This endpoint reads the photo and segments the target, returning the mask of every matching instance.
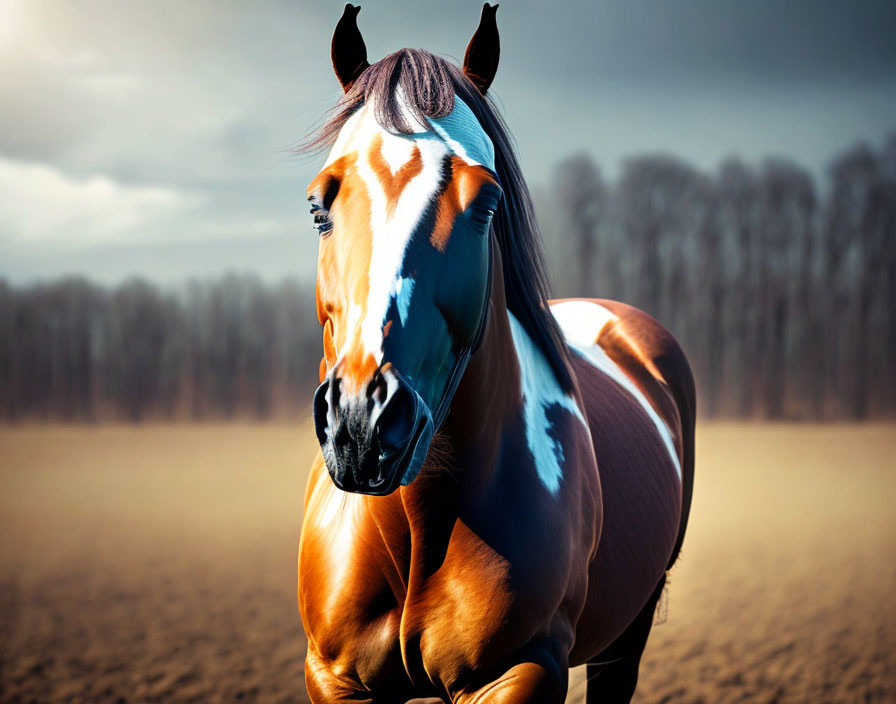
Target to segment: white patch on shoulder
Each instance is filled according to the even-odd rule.
[[[605,325],[612,320],[616,320],[617,316],[599,304],[586,301],[567,301],[551,305],[550,308],[558,322],[570,347],[576,351],[594,366],[609,376],[633,396],[643,408],[653,423],[673,462],[680,481],[682,476],[680,462],[668,427],[638,387],[620,367],[611,359],[596,341],[598,336]]]
[[[587,427],[587,423],[576,401],[562,390],[548,362],[518,320],[508,310],[508,316],[520,370],[523,411],[527,443],[534,460],[538,477],[553,495],[558,491],[562,476],[563,448],[550,434],[551,422],[546,415],[553,405],[558,405],[566,409],[575,416]]]

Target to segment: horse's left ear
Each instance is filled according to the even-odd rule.
[[[344,92],[348,92],[354,82],[368,66],[366,46],[357,25],[357,16],[361,8],[347,3],[344,12],[334,31],[331,46],[331,57],[335,73],[343,88]]]
[[[497,4],[493,6],[486,2],[483,7],[479,26],[469,43],[464,57],[463,70],[466,75],[477,87],[484,96],[495,76],[499,62],[500,48],[499,36],[496,21]]]

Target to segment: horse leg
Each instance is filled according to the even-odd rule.
[[[603,651],[587,664],[587,704],[613,704],[630,702],[636,687],[640,661],[653,623],[656,606],[666,582],[665,573],[645,605],[633,621],[620,636]]]

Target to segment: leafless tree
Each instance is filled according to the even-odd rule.
[[[711,175],[671,157],[647,156],[627,161],[616,183],[606,184],[590,158],[580,154],[560,164],[550,189],[535,190],[539,219],[547,237],[548,259],[563,295],[599,296],[627,301],[656,316],[678,337],[694,366],[703,414],[744,417],[861,419],[896,415],[896,261],[896,133],[879,150],[863,144],[844,152],[830,165],[829,182],[818,188],[808,172],[782,159],[765,161],[757,170],[731,158]],[[313,286],[288,280],[272,286],[253,276],[230,275],[167,289],[136,279],[108,289],[75,277],[20,288],[0,281],[0,413],[8,422],[24,418],[103,419],[258,417],[305,414],[318,378],[322,335],[315,316]]]

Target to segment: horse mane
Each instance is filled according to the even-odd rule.
[[[408,135],[415,130],[405,119],[403,107],[408,108],[416,119],[426,125],[428,118],[444,117],[453,111],[455,95],[467,104],[494,145],[496,172],[505,196],[492,221],[492,230],[501,252],[507,306],[545,356],[563,389],[569,393],[573,385],[567,361],[567,349],[561,332],[546,303],[550,295],[550,285],[531,197],[516,156],[512,137],[491,99],[484,97],[459,67],[427,51],[419,49],[402,49],[384,58],[366,69],[332,110],[326,122],[300,147],[300,151],[319,151],[331,146],[351,115],[370,99],[374,100],[377,121],[383,128]],[[400,101],[396,95],[399,85],[402,89],[404,101]]]

